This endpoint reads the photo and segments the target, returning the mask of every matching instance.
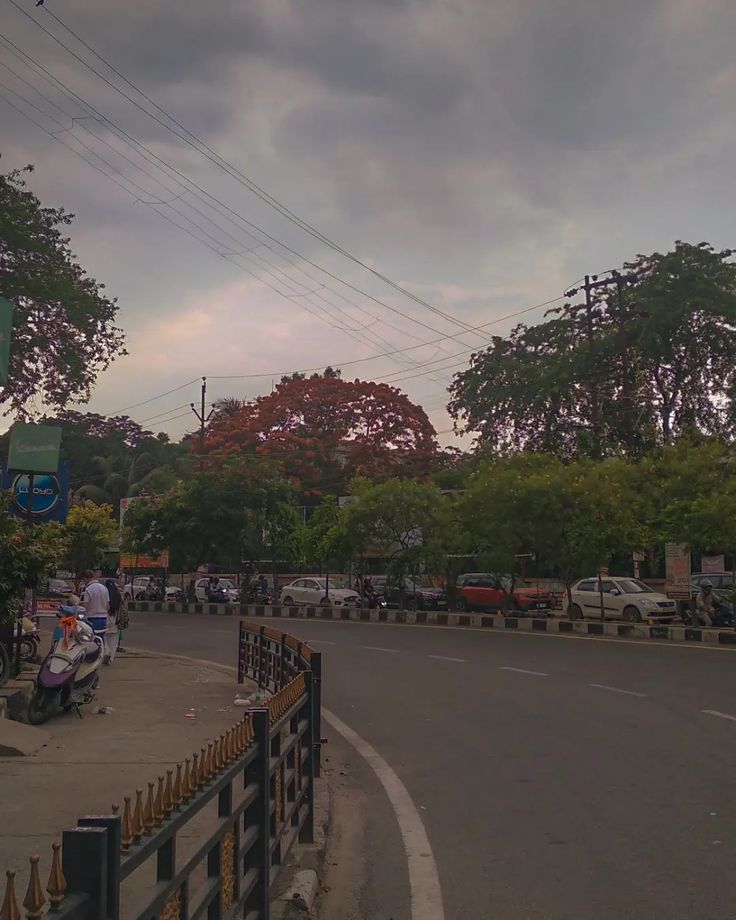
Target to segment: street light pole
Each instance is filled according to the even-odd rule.
[[[206,411],[206,379],[203,375],[201,389],[201,409],[197,410],[194,403],[190,403],[190,407],[200,422],[200,431],[199,435],[200,445],[200,469],[203,468],[205,448],[205,430],[206,422],[210,419],[215,409],[211,409],[207,415]]]

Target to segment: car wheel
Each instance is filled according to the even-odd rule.
[[[462,612],[470,612],[472,609],[472,607],[465,598],[461,596],[459,605]]]
[[[623,617],[624,621],[632,623],[638,623],[642,622],[642,616],[638,609],[634,606],[627,606],[623,612]]]
[[[320,606],[325,607],[330,607],[332,606],[330,601],[328,597],[326,596],[322,598],[320,602]]]
[[[575,620],[583,620],[583,614],[581,609],[578,604],[573,604],[569,609],[569,619],[574,621]]]
[[[290,606],[294,605],[294,601],[292,597],[288,596],[285,596],[281,602],[281,603],[286,606]]]
[[[141,601],[145,600],[145,592],[138,592],[135,597],[136,601]]]
[[[417,597],[410,597],[406,603],[406,610],[416,611],[419,607],[419,603]]]

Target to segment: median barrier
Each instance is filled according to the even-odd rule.
[[[736,644],[736,629],[695,628],[682,625],[654,625],[616,621],[578,620],[572,621],[566,618],[503,615],[502,614],[358,608],[352,607],[253,605],[137,601],[129,604],[129,610],[145,612],[190,613],[207,615],[261,617],[276,619],[309,619],[453,627],[505,630],[546,634],[666,641],[727,646]]]

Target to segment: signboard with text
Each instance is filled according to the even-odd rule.
[[[64,523],[67,517],[69,484],[69,461],[62,461],[56,474],[33,473],[33,497],[31,505],[31,520],[35,523],[43,523],[53,521]],[[9,510],[15,515],[28,519],[29,503],[30,475],[26,473],[18,473],[5,469],[2,478],[2,488],[11,492],[13,500]]]
[[[8,470],[26,473],[40,473],[55,474],[58,468],[62,431],[61,427],[17,422],[12,426],[7,466]]]
[[[170,554],[167,549],[155,556],[151,556],[133,553],[120,553],[120,568],[124,570],[127,569],[169,569]]]
[[[701,557],[701,569],[702,573],[721,573],[725,571],[725,558],[723,554],[720,555],[706,556]]]
[[[691,593],[691,557],[689,548],[686,544],[665,543],[666,593],[669,598],[689,598]]]

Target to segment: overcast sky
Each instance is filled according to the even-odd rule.
[[[273,375],[293,369],[345,364],[344,376],[394,380],[427,409],[438,430],[450,428],[444,392],[453,371],[488,334],[508,332],[512,321],[498,322],[481,335],[463,331],[555,297],[586,272],[604,271],[641,252],[668,249],[676,239],[732,246],[736,151],[736,4],[731,0],[273,0],[46,0],[46,9],[16,0],[28,14],[163,123],[172,123],[99,61],[49,14],[54,14],[174,118],[232,165],[221,169],[106,85],[10,4],[0,0],[0,32],[97,110],[93,112],[0,45],[0,93],[35,120],[35,125],[0,98],[0,169],[35,163],[32,187],[46,204],[63,205],[77,215],[70,235],[82,265],[118,298],[130,353],[101,377],[88,408],[105,413],[126,409],[137,420],[178,437],[190,424],[185,405],[199,396],[196,383],[138,407],[134,405],[201,376],[261,374],[253,379],[210,380],[208,396],[253,396],[271,389]],[[344,249],[446,314],[452,321],[416,303],[285,218],[247,188],[244,175]],[[446,340],[395,356],[348,365],[344,363],[442,338]],[[99,168],[83,160],[43,130],[55,134]],[[103,116],[133,138],[126,143]],[[541,320],[542,308],[524,318]]]

